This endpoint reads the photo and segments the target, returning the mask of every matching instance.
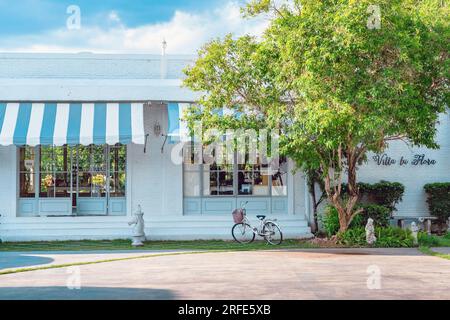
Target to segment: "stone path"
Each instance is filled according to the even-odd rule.
[[[301,250],[266,251],[211,253],[172,255],[88,265],[72,268],[51,269],[4,275],[0,275],[0,299],[450,299],[450,261],[422,254],[416,249],[307,249]],[[62,261],[59,255],[51,254],[42,257]],[[85,259],[90,255],[82,253],[76,255],[76,260]],[[75,258],[73,252],[64,257],[64,262]],[[105,253],[107,255],[126,256],[132,253],[115,253]],[[82,289],[68,289],[78,284],[78,279]]]

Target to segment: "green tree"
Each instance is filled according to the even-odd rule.
[[[271,18],[268,28],[260,39],[248,36],[235,39],[231,35],[207,43],[199,52],[199,57],[194,65],[186,69],[185,85],[191,89],[204,93],[198,103],[202,108],[193,108],[186,117],[189,122],[201,120],[205,128],[278,128],[281,133],[280,149],[283,154],[294,160],[298,168],[306,171],[315,170],[321,177],[328,199],[339,212],[340,231],[345,231],[359,210],[354,210],[359,194],[357,184],[357,169],[367,158],[368,152],[382,152],[392,140],[403,140],[411,145],[439,148],[435,141],[436,127],[439,113],[444,112],[449,96],[449,13],[448,6],[440,0],[311,0],[293,1],[276,7],[278,1],[252,0],[242,10],[246,16],[267,15]],[[245,114],[238,119],[230,116],[221,116],[211,111],[223,105]],[[348,192],[343,194],[341,186],[344,179],[348,184]]]

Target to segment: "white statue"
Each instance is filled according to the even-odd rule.
[[[137,212],[135,212],[133,219],[127,224],[131,225],[129,226],[134,225],[133,230],[133,235],[132,246],[136,246],[135,247],[144,245],[143,243],[146,239],[144,229],[145,226],[143,217],[144,213],[143,213],[140,205],[139,204]]]
[[[414,244],[418,244],[418,236],[419,228],[417,224],[415,223],[417,222],[412,222],[410,226],[410,227],[414,241]]]
[[[369,218],[365,227],[366,235],[366,241],[369,245],[373,245],[376,241],[377,239],[375,235],[375,232],[374,223],[373,219]]]

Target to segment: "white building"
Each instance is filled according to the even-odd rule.
[[[310,204],[303,174],[291,174],[292,163],[286,162],[277,176],[269,177],[261,175],[261,167],[257,165],[244,169],[234,164],[226,168],[219,166],[183,166],[172,161],[171,154],[176,145],[166,140],[164,135],[172,134],[178,129],[174,117],[183,104],[196,101],[197,95],[181,86],[182,69],[195,59],[191,56],[106,55],[81,54],[0,54],[0,219],[0,240],[8,241],[129,238],[130,229],[127,223],[139,204],[145,213],[146,233],[149,239],[231,239],[232,210],[246,202],[250,219],[256,222],[255,214],[263,214],[277,218],[286,237],[309,237]],[[429,182],[450,181],[450,123],[448,115],[442,115],[438,138],[441,150],[412,150],[400,143],[394,143],[386,154],[396,162],[388,161],[389,165],[379,165],[372,159],[360,172],[360,181],[376,182],[382,179],[403,182],[407,192],[397,214],[422,216],[427,210],[423,185]],[[415,165],[412,160],[416,155],[423,156]],[[410,162],[400,164],[401,156]]]

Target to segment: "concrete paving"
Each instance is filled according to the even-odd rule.
[[[0,299],[450,299],[450,261],[422,254],[416,249],[307,249],[301,250],[266,251],[190,254],[182,255],[170,255],[140,259],[86,265],[75,268],[51,269],[4,275],[0,275]],[[79,279],[80,289],[68,289],[77,285]]]
[[[432,251],[444,254],[446,254],[450,255],[450,247],[435,247],[430,249],[432,250]]]
[[[7,271],[25,268],[30,268],[48,266],[85,262],[90,262],[122,258],[126,258],[153,255],[168,254],[176,252],[192,252],[189,250],[125,250],[121,251],[74,251],[22,252],[0,252],[0,271]]]

